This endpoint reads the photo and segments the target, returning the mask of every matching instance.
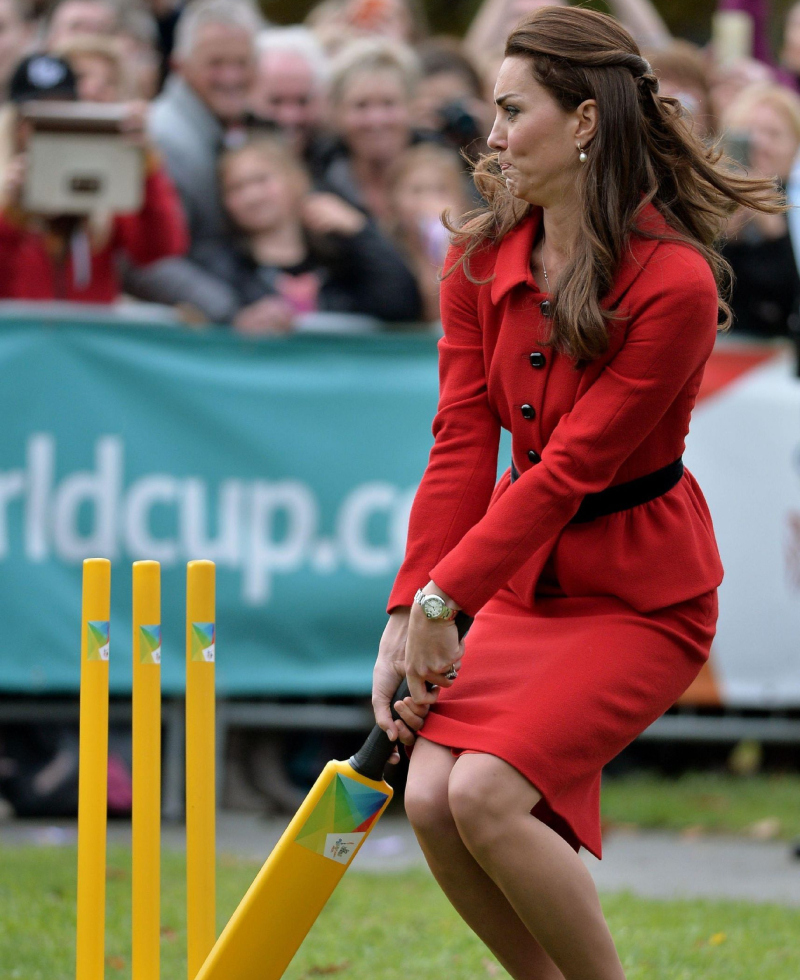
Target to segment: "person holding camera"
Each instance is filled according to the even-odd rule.
[[[464,52],[461,43],[451,38],[436,38],[422,44],[417,50],[421,62],[422,76],[417,89],[414,110],[414,122],[419,129],[432,131],[441,135],[445,142],[474,161],[487,150],[485,135],[491,130],[492,113],[490,101],[485,98],[482,78],[477,68]]]
[[[106,210],[68,208],[70,213],[33,210],[26,202],[31,188],[33,124],[27,107],[39,101],[75,101],[78,97],[78,81],[68,61],[46,54],[27,57],[16,69],[9,86],[10,105],[4,110],[4,138],[0,143],[0,153],[5,152],[0,201],[0,299],[59,300],[95,303],[112,303],[121,292],[115,264],[121,254],[140,267],[166,257],[182,255],[188,246],[185,222],[177,195],[149,145],[144,130],[145,115],[137,110],[125,114],[120,127],[129,143],[139,145],[144,156],[144,179],[141,208],[134,213],[110,213]]]

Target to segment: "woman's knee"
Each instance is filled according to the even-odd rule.
[[[455,832],[455,827],[448,803],[448,780],[455,761],[449,749],[425,739],[417,739],[410,761],[404,801],[407,815],[414,829],[421,833],[441,834],[449,829]]]
[[[448,806],[461,837],[473,852],[491,849],[497,840],[506,834],[508,821],[528,814],[540,797],[538,791],[508,764],[492,756],[473,754],[461,757],[452,770],[448,783]]]
[[[454,768],[448,786],[448,806],[461,837],[470,849],[491,845],[492,827],[496,828],[494,808],[492,799],[486,797],[485,788],[480,780],[471,779],[465,771]]]
[[[437,834],[453,826],[453,818],[448,805],[447,778],[418,769],[409,771],[404,797],[405,810],[409,820],[415,830],[421,833]]]

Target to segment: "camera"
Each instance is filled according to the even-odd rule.
[[[439,107],[438,112],[441,119],[440,133],[451,143],[460,148],[467,148],[482,137],[479,123],[462,101],[457,100]]]
[[[85,215],[98,212],[133,212],[142,208],[144,187],[144,150],[131,143],[124,126],[128,111],[125,104],[38,100],[25,103],[20,107],[20,117],[30,128],[27,150],[28,160],[22,203],[27,211],[47,215]]]

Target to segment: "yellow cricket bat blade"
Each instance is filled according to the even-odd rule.
[[[330,761],[253,882],[194,980],[279,980],[349,866],[392,798],[393,790],[382,776],[395,745],[376,724],[361,748],[348,762]],[[391,701],[391,714],[397,720],[394,704],[409,695],[408,683],[404,678]],[[473,620],[461,611],[454,620],[462,640]]]
[[[362,748],[348,761],[329,762],[255,879],[194,980],[279,980],[347,869],[392,798],[393,789],[381,776],[395,743],[376,725]],[[398,701],[409,692],[404,680],[394,698]]]

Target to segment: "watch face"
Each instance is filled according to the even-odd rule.
[[[424,599],[423,608],[428,618],[438,618],[441,614],[445,606],[445,602],[438,596],[432,595],[434,596],[428,596]]]

